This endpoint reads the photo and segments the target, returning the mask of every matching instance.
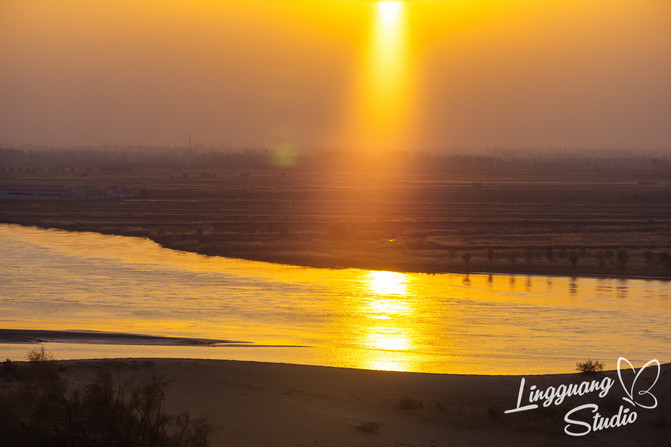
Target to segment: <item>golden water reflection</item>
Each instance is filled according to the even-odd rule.
[[[368,313],[372,318],[382,320],[388,320],[392,318],[396,315],[406,314],[411,311],[409,308],[408,303],[400,299],[378,298],[380,299],[372,298],[368,304]]]
[[[353,330],[355,342],[365,348],[352,352],[350,361],[362,368],[381,370],[408,371],[412,369],[410,352],[415,345],[416,327],[410,322],[415,321],[416,310],[412,300],[409,296],[412,292],[409,288],[409,278],[406,274],[384,271],[370,271],[365,274],[359,299],[352,303],[358,316],[353,322],[356,326]]]
[[[257,348],[121,348],[113,355],[130,355],[185,356],[254,360],[404,371],[467,373],[528,373],[571,372],[582,358],[616,359],[620,356],[667,361],[671,314],[671,282],[656,281],[470,274],[467,286],[461,274],[428,275],[346,269],[333,270],[295,267],[234,259],[210,257],[164,249],[145,239],[43,230],[0,225],[0,285],[0,329],[87,330],[248,341]],[[100,357],[103,347],[66,344],[59,356]],[[18,359],[26,355],[22,347],[18,347]]]
[[[401,273],[384,271],[369,271],[366,276],[366,282],[369,289],[372,293],[380,295],[405,295],[407,292],[407,275]]]

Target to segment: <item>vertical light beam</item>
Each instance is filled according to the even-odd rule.
[[[407,101],[407,59],[404,3],[400,1],[380,1],[375,5],[374,18],[366,69],[361,96],[361,116],[358,120],[358,139],[368,150],[383,149],[400,149],[404,125],[404,120],[408,118]]]
[[[391,102],[398,94],[401,87],[404,53],[404,29],[402,21],[403,5],[401,1],[380,1],[378,6],[372,56],[373,60],[373,81],[376,93],[380,102]]]

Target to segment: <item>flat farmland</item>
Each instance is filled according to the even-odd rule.
[[[353,267],[382,270],[428,272],[483,272],[671,277],[671,164],[665,158],[621,156],[597,158],[571,157],[539,159],[535,156],[409,156],[404,154],[378,159],[354,160],[322,155],[304,155],[287,164],[277,163],[272,153],[242,155],[206,153],[100,153],[96,156],[79,152],[32,153],[5,150],[0,158],[0,188],[84,188],[89,194],[88,200],[0,200],[0,222],[149,238],[166,247],[212,255],[321,267]],[[123,187],[124,199],[98,199],[111,187]]]

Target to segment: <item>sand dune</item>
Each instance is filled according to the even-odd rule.
[[[600,413],[609,417],[616,414],[620,405],[631,407],[622,400],[624,393],[615,372],[600,374],[570,374],[526,377],[526,388],[535,385],[542,391],[550,386],[611,378],[615,384],[603,400],[595,394],[567,398],[562,404],[514,414],[504,414],[504,410],[515,408],[521,380],[521,376],[480,376],[403,373],[233,361],[161,359],[157,360],[128,359],[124,360],[89,360],[60,362],[62,372],[73,387],[92,380],[98,367],[106,361],[119,365],[123,376],[140,377],[155,370],[168,381],[166,400],[167,411],[206,415],[213,427],[210,440],[212,446],[473,446],[635,445],[648,446],[668,445],[671,432],[671,365],[662,365],[660,378],[651,390],[659,402],[658,408],[647,410],[637,407],[638,420],[626,426],[595,432],[583,437],[571,437],[564,433],[564,416],[570,410],[586,402],[598,403]]]

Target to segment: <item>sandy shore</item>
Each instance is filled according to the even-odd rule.
[[[166,405],[169,412],[188,412],[195,416],[206,416],[213,427],[210,438],[212,446],[473,446],[636,445],[645,446],[668,445],[671,428],[671,365],[662,365],[660,378],[651,390],[659,402],[657,409],[635,408],[637,420],[630,425],[591,433],[583,437],[571,437],[564,433],[566,412],[586,402],[599,405],[599,412],[608,417],[617,414],[619,406],[634,408],[621,399],[625,395],[616,373],[526,376],[525,405],[531,384],[543,390],[550,386],[613,378],[613,386],[604,399],[594,393],[581,397],[569,397],[559,405],[512,414],[503,412],[516,406],[521,380],[521,376],[476,376],[403,373],[233,361],[161,359],[157,360],[127,359],[123,360],[59,361],[59,370],[73,388],[92,381],[98,368],[106,362],[120,365],[122,376],[138,378],[155,370],[167,380]],[[579,413],[591,420],[589,409]]]

